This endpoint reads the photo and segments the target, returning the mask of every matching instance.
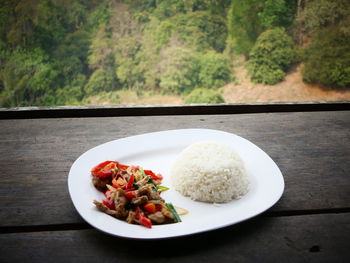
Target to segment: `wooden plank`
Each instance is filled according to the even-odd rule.
[[[335,209],[349,208],[350,182],[348,178],[350,169],[350,111],[340,112],[278,113],[263,114],[166,116],[47,119],[21,120],[0,120],[0,166],[2,166],[0,192],[0,223],[2,227],[79,223],[83,222],[75,210],[68,195],[67,178],[70,167],[76,158],[90,148],[105,142],[128,136],[161,130],[185,128],[206,128],[217,129],[237,134],[257,144],[275,160],[284,175],[286,186],[285,192],[279,203],[272,208],[270,212],[298,211],[323,209],[331,212]]]
[[[272,218],[264,218],[260,217],[237,225],[205,233],[180,238],[161,240],[132,240],[109,236],[96,230],[81,230],[4,234],[0,235],[0,262],[20,262],[24,261],[39,262],[43,259],[56,262],[170,262],[268,262],[347,262],[350,256],[349,244],[350,230],[350,213],[346,214],[313,215]]]
[[[202,104],[180,105],[144,105],[110,106],[67,106],[45,107],[31,107],[7,108],[0,108],[0,119],[18,119],[49,118],[86,117],[100,117],[123,116],[150,116],[173,115],[214,114],[231,114],[254,113],[283,112],[327,111],[333,111],[350,110],[350,102],[346,101],[328,102],[323,101],[319,102],[301,102],[279,103],[262,103],[240,104]]]

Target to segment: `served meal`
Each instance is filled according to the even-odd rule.
[[[144,170],[142,167],[122,164],[116,161],[105,161],[92,168],[91,172],[93,185],[106,196],[102,202],[94,200],[93,202],[100,211],[131,224],[139,224],[149,228],[154,224],[165,224],[181,222],[179,214],[186,214],[186,210],[176,208],[170,203],[166,203],[160,195],[169,188],[160,185],[163,178],[161,174],[157,174],[150,170]],[[248,192],[249,184],[248,176],[242,160],[236,152],[228,146],[214,141],[203,141],[191,145],[181,152],[171,170],[171,180],[174,187],[181,194],[194,200],[213,203],[224,203],[241,197]]]
[[[171,180],[174,187],[178,192],[185,196],[189,197],[194,200],[213,203],[222,203],[231,201],[231,200],[240,198],[248,192],[249,184],[248,176],[242,160],[238,154],[227,145],[214,141],[202,141],[191,145],[182,151],[173,165],[171,171]]]
[[[165,224],[181,222],[179,214],[171,203],[166,203],[160,194],[169,188],[160,185],[163,178],[161,174],[157,174],[150,170],[145,170],[138,166],[125,165],[115,161],[105,161],[93,167],[91,171],[93,184],[99,191],[104,192],[105,198],[102,202],[94,200],[93,202],[97,208],[101,211],[118,219],[124,220],[128,223],[133,224],[139,224],[151,229],[152,224]]]

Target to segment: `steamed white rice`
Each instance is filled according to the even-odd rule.
[[[183,195],[195,200],[214,203],[221,203],[230,201],[239,198],[248,192],[249,184],[248,176],[243,162],[237,153],[227,145],[213,141],[203,141],[191,145],[182,151],[173,165],[171,172],[171,180],[174,188]]]

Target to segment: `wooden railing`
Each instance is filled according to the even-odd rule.
[[[186,105],[140,105],[118,106],[67,106],[45,107],[29,107],[7,108],[0,108],[0,119],[42,118],[54,118],[77,117],[99,117],[122,116],[146,116],[177,115],[208,114],[231,114],[254,113],[283,112],[298,112],[321,111],[329,111],[350,110],[350,101],[340,101],[338,102],[326,102],[272,103],[231,104],[208,104]]]

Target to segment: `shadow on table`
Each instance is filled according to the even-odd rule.
[[[182,237],[156,240],[133,240],[110,236],[100,232],[95,231],[88,236],[86,242],[92,243],[89,247],[95,246],[97,251],[102,252],[107,258],[111,257],[115,257],[119,260],[125,259],[139,261],[154,261],[154,259],[166,261],[173,261],[182,260],[191,261],[191,259],[215,260],[215,256],[219,253],[222,260],[225,256],[225,254],[229,257],[232,252],[232,248],[241,246],[250,243],[246,240],[254,240],[258,233],[262,231],[269,224],[269,218],[260,216],[238,224],[220,229],[216,230]],[[247,247],[244,252],[249,253]]]

